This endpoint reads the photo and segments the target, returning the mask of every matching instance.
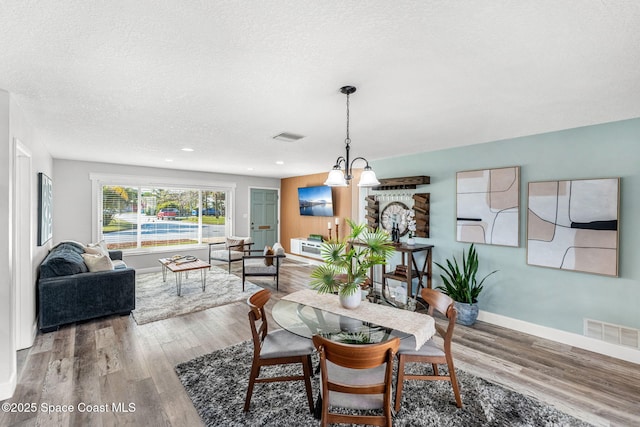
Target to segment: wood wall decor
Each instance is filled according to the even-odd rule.
[[[379,203],[376,196],[370,195],[365,198],[367,205],[365,208],[366,212],[366,219],[368,227],[372,230],[376,230],[379,226]]]
[[[429,237],[429,220],[430,198],[430,193],[417,193],[413,195],[414,204],[413,209],[415,213],[416,227],[416,237]]]
[[[407,189],[416,189],[418,185],[424,185],[430,183],[430,176],[415,176],[413,177],[404,177],[394,178],[380,179],[380,185],[371,189],[376,190],[384,190]]]

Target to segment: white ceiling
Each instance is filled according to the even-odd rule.
[[[120,0],[97,2],[82,0],[37,1],[3,0],[0,4],[0,88],[10,92],[53,157],[271,177],[304,175],[328,170],[344,150],[346,101],[339,88],[350,83],[359,89],[351,98],[352,154],[371,160],[625,119],[640,117],[640,0],[474,0],[360,1],[352,0],[198,1]],[[271,137],[285,131],[307,136],[298,142],[277,142]]]

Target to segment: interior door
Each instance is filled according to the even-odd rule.
[[[32,186],[32,161],[30,152],[24,147],[20,141],[15,140],[14,179],[14,212],[15,224],[13,240],[15,254],[13,261],[14,274],[13,280],[15,308],[14,312],[15,318],[14,340],[17,350],[24,349],[32,346],[35,337],[37,312],[36,307],[36,288],[32,270],[32,248],[35,242],[32,238],[32,210],[31,206]]]
[[[269,189],[251,189],[250,196],[251,201],[250,218],[251,222],[250,227],[250,235],[255,243],[253,247],[256,250],[264,248],[267,245],[271,246],[278,241],[278,191]]]

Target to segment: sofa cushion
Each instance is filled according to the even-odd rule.
[[[40,267],[40,277],[45,278],[63,276],[84,273],[89,271],[81,255],[83,249],[69,243],[64,243],[55,247],[49,254],[42,263]]]
[[[90,254],[86,253],[81,255],[90,272],[109,271],[114,269],[114,265],[112,261],[109,256],[102,254]]]
[[[245,259],[244,263],[244,270],[246,274],[251,275],[275,275],[277,272],[277,267],[274,265],[269,266],[265,266],[263,260],[259,258],[255,259]]]
[[[236,251],[232,250],[231,251],[227,250],[217,250],[211,252],[211,259],[221,260],[226,261],[233,260],[231,261],[242,260],[244,253],[240,251]]]

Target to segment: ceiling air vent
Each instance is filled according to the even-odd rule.
[[[284,132],[277,135],[273,136],[273,139],[286,142],[292,142],[297,141],[303,138],[304,138],[304,136],[292,133],[286,132]]]

